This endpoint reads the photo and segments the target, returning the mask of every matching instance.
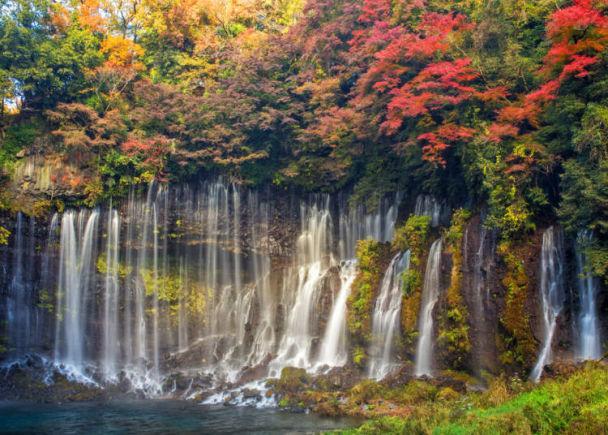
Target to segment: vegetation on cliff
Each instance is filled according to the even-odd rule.
[[[502,348],[501,361],[505,366],[523,366],[530,365],[536,354],[536,342],[532,334],[529,312],[526,308],[531,289],[528,275],[525,268],[526,251],[531,247],[526,241],[516,245],[508,242],[502,242],[498,247],[498,253],[504,264],[505,270],[502,280],[506,292],[503,309],[500,315],[500,323],[503,328],[503,333],[499,344]]]
[[[401,323],[405,348],[412,354],[418,331],[418,313],[420,308],[422,291],[425,253],[428,247],[428,239],[430,227],[430,218],[426,216],[411,216],[401,227],[397,228],[393,242],[393,248],[403,252],[410,250],[410,268],[402,273],[402,287],[403,295],[401,317]]]
[[[445,237],[452,264],[450,276],[450,284],[447,290],[445,300],[446,308],[440,312],[439,323],[438,345],[443,360],[447,362],[449,367],[459,369],[463,368],[471,348],[471,343],[469,335],[469,324],[468,311],[464,301],[462,285],[463,271],[462,242],[466,225],[471,214],[468,210],[458,209],[453,213],[452,222]]]
[[[347,319],[348,331],[352,340],[353,348],[352,360],[356,366],[364,367],[367,359],[367,348],[370,340],[373,304],[387,260],[388,246],[370,239],[358,241],[356,253],[358,263],[358,273],[352,285],[352,289],[347,301]]]

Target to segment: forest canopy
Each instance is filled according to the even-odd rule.
[[[559,219],[568,231],[594,230],[602,247],[608,235],[608,0],[459,0],[243,0],[4,0],[0,10],[0,76],[2,149],[0,159],[5,178],[23,154],[54,155],[81,168],[80,174],[59,179],[81,194],[81,201],[89,205],[125,193],[129,186],[153,179],[183,181],[211,172],[224,173],[236,182],[252,185],[267,183],[310,191],[330,191],[353,186],[356,199],[372,205],[388,191],[435,194],[451,203],[487,209],[487,225],[499,229],[503,237],[522,236],[540,221]]]

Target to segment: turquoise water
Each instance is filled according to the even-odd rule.
[[[226,434],[249,433],[261,434],[292,433],[312,433],[321,431],[354,426],[356,422],[346,419],[331,419],[309,414],[289,413],[274,409],[260,409],[228,407],[217,407],[211,408],[189,402],[165,400],[122,401],[54,404],[45,404],[0,402],[0,433],[51,433],[58,434],[81,433],[91,434],[124,433],[171,433]]]

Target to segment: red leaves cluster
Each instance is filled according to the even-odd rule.
[[[171,150],[172,141],[166,137],[161,135],[156,135],[152,137],[142,139],[131,136],[121,145],[121,150],[126,156],[140,158],[144,166],[153,170],[158,174],[162,172],[164,165],[165,159]]]
[[[598,54],[608,48],[608,17],[594,7],[592,0],[574,0],[572,5],[563,9],[555,11],[551,16],[547,25],[547,34],[552,44],[544,60],[544,64],[540,72],[546,76],[553,77],[544,83],[536,90],[526,95],[516,104],[505,107],[499,112],[497,122],[490,130],[490,140],[497,140],[501,139],[492,130],[512,131],[525,126],[536,128],[538,124],[538,118],[546,104],[555,99],[563,83],[571,78],[581,79],[587,77],[590,73],[589,68],[599,62]]]
[[[387,134],[394,134],[402,125],[404,118],[411,118],[426,114],[460,104],[473,98],[477,98],[487,101],[505,96],[505,88],[497,88],[479,92],[473,82],[478,79],[478,74],[471,66],[471,58],[461,58],[453,61],[445,61],[430,64],[424,68],[411,80],[398,89],[391,91],[393,97],[387,106],[388,112],[382,127]]]
[[[443,152],[452,144],[464,140],[472,138],[475,134],[473,129],[449,123],[440,126],[434,131],[419,135],[418,140],[423,142],[423,158],[429,162],[445,168],[446,162],[443,156]]]
[[[373,53],[370,64],[362,74],[357,84],[357,101],[365,101],[371,95],[383,99],[386,112],[380,130],[387,135],[393,135],[401,129],[405,119],[430,116],[437,122],[434,130],[429,130],[428,125],[424,127],[425,133],[416,138],[423,144],[423,159],[439,166],[446,166],[442,154],[453,143],[471,138],[474,134],[468,128],[438,121],[444,117],[440,112],[454,110],[460,104],[474,98],[484,102],[495,101],[506,96],[506,89],[502,87],[480,90],[478,84],[479,75],[472,65],[472,60],[467,57],[445,60],[454,34],[468,30],[472,27],[463,15],[455,13],[441,13],[426,11],[424,1],[407,2],[407,9],[401,17],[400,22],[407,23],[410,12],[417,10],[421,17],[410,27],[406,24],[391,26],[391,3],[385,0],[364,0],[358,21],[366,26],[356,32],[350,42],[352,53],[369,55]]]
[[[554,40],[566,41],[572,39],[576,32],[581,32],[592,26],[602,29],[608,28],[608,18],[601,13],[598,9],[594,8],[592,0],[574,0],[572,6],[555,11],[552,15],[547,25],[547,33],[550,38]]]

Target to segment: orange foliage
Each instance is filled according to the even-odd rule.
[[[120,36],[113,36],[109,35],[101,44],[101,52],[107,56],[106,66],[113,68],[131,68],[137,71],[144,69],[144,65],[137,59],[144,55],[144,49],[139,45],[131,40]]]

